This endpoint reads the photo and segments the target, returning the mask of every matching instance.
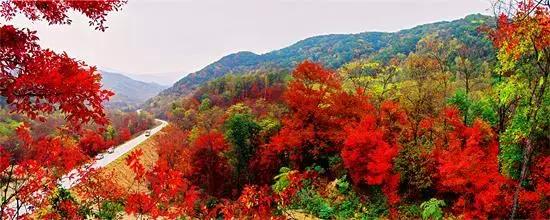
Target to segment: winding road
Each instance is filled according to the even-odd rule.
[[[102,158],[96,160],[91,163],[84,165],[84,167],[88,167],[87,170],[95,169],[96,170],[104,167],[129,152],[137,146],[159,131],[163,128],[169,124],[166,121],[158,119],[154,119],[161,124],[150,130],[150,136],[146,136],[145,133],[142,134],[120,145],[115,147],[112,153],[105,152],[96,156],[96,158]],[[78,174],[79,169],[75,169],[70,172],[62,177],[58,183],[62,187],[65,189],[69,189],[78,184],[81,177]]]
[[[61,187],[65,189],[69,189],[73,187],[79,183],[82,177],[79,173],[83,171],[102,168],[129,152],[137,146],[161,130],[168,125],[168,122],[158,119],[154,119],[161,124],[150,130],[150,136],[146,136],[145,132],[142,134],[122,144],[115,147],[111,153],[105,152],[96,156],[97,159],[91,162],[73,170],[65,175],[59,179],[58,183]],[[7,206],[17,211],[17,207],[20,207],[15,218],[16,219],[26,214],[32,213],[34,208],[30,205],[18,204],[16,200]],[[34,192],[39,195],[42,192]]]

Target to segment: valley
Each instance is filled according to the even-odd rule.
[[[0,219],[438,219],[550,219],[550,94],[548,87],[550,68],[550,2],[546,0],[504,1],[491,2],[484,10],[441,7],[456,2],[373,2],[363,9],[389,7],[397,19],[379,19],[375,13],[366,15],[390,28],[409,23],[407,19],[424,22],[396,31],[371,31],[357,28],[357,24],[372,24],[371,20],[360,20],[364,14],[348,14],[364,2],[307,1],[303,2],[265,1],[282,14],[276,19],[252,3],[234,2],[220,13],[219,3],[191,1],[178,2],[94,1],[24,1],[6,0],[0,7]],[[280,45],[269,41],[303,35],[268,35],[264,28],[276,28],[281,24],[286,32],[314,33],[287,46],[256,54],[258,44]],[[174,69],[192,66],[204,56],[221,58],[196,71],[178,72]],[[346,6],[349,11],[335,11],[319,17],[318,5]],[[460,18],[441,17],[438,10],[462,14]],[[115,71],[109,68],[102,69],[86,62],[98,62],[98,66],[120,68],[134,71]],[[191,24],[181,16],[201,12]],[[305,18],[287,22],[297,12]],[[251,42],[251,33],[265,41]],[[246,10],[246,17],[232,12]],[[422,6],[426,11],[406,10]],[[73,44],[80,37],[85,43]],[[311,18],[320,24],[306,23]],[[356,32],[342,32],[353,27]],[[465,1],[464,8],[474,3]]]

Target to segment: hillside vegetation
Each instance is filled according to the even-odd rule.
[[[186,95],[203,83],[227,74],[242,74],[252,71],[277,69],[290,70],[305,59],[321,63],[328,68],[335,69],[353,60],[364,58],[372,58],[385,62],[396,56],[405,56],[414,51],[419,40],[428,35],[438,32],[446,40],[455,38],[468,45],[478,49],[481,56],[491,57],[491,44],[484,34],[478,31],[479,24],[490,25],[490,17],[477,14],[465,18],[449,22],[441,22],[423,25],[394,33],[368,32],[356,34],[338,34],[312,37],[298,42],[288,47],[260,55],[249,52],[240,52],[226,56],[202,69],[183,78],[177,82],[170,88],[164,91],[161,95]]]
[[[328,35],[307,39],[287,48],[262,55],[243,52],[228,56],[179,82],[150,107],[156,114],[167,118],[172,124],[159,143],[157,164],[146,173],[139,181],[154,184],[157,180],[151,178],[161,169],[176,173],[185,191],[175,190],[182,200],[164,202],[154,194],[155,187],[165,187],[161,184],[150,186],[151,192],[134,194],[158,202],[153,211],[144,211],[135,206],[127,212],[158,216],[183,213],[200,218],[285,218],[299,212],[323,219],[414,218],[432,219],[519,218],[548,218],[548,126],[549,102],[546,86],[549,70],[547,29],[548,10],[535,7],[545,18],[533,17],[530,21],[500,19],[497,27],[489,17],[474,15],[455,21],[430,24],[395,33],[368,33],[353,35]],[[180,213],[175,210],[160,209],[169,204],[181,205]],[[173,92],[171,101],[161,99],[169,91]],[[529,39],[526,34],[539,37]]]
[[[0,132],[0,190],[3,194],[0,205],[2,218],[33,217],[47,219],[117,219],[128,217],[148,219],[285,219],[300,216],[330,219],[550,219],[550,94],[548,87],[550,68],[550,1],[496,1],[494,10],[502,14],[497,19],[476,14],[451,22],[439,22],[393,33],[367,33],[313,37],[286,48],[261,55],[245,52],[230,55],[185,78],[147,103],[147,110],[169,121],[169,125],[105,170],[94,171],[84,167],[80,184],[70,191],[57,185],[59,178],[108,148],[151,126],[154,118],[146,112],[106,112],[103,105],[114,93],[102,88],[96,71],[69,57],[40,48],[34,32],[6,25],[0,27],[0,44],[0,65],[0,93],[10,113],[1,110]],[[63,1],[22,3],[8,0],[1,5],[0,16],[9,18],[18,14],[53,24],[68,24],[68,9],[80,12],[91,20],[90,24],[101,31],[108,12],[119,9],[125,2],[111,1],[71,2]],[[18,210],[30,206],[37,208],[32,215],[18,216]],[[25,206],[11,206],[13,201]]]

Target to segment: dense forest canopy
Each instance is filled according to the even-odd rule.
[[[169,121],[169,125],[151,138],[151,142],[132,151],[110,170],[88,170],[77,188],[65,189],[56,185],[58,178],[113,145],[120,143],[153,126],[152,114],[142,112],[105,112],[101,103],[113,94],[101,88],[99,77],[82,63],[40,48],[35,33],[4,24],[0,30],[1,72],[0,95],[6,97],[6,110],[0,111],[0,162],[3,218],[18,218],[20,206],[11,206],[13,201],[31,205],[37,209],[26,217],[62,219],[112,218],[285,219],[312,217],[326,219],[363,219],[378,218],[401,219],[550,219],[550,135],[549,131],[550,97],[547,87],[550,68],[550,2],[528,0],[518,2],[495,1],[494,7],[497,17],[471,15],[459,20],[424,25],[394,33],[364,33],[349,35],[329,35],[310,38],[283,49],[260,55],[244,52],[230,55],[186,77],[147,104],[147,110]],[[2,4],[2,16],[9,18],[20,12],[31,19],[43,19],[53,24],[69,22],[66,11],[79,11],[91,19],[90,24],[102,30],[105,14],[122,6],[123,2],[107,1],[80,3],[70,1],[50,2],[28,2],[8,1]],[[61,79],[68,80],[74,88],[58,91]]]

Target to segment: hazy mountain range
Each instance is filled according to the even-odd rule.
[[[417,42],[426,35],[438,33],[443,38],[456,38],[465,44],[480,49],[483,57],[492,53],[491,43],[479,29],[480,24],[489,24],[493,21],[491,17],[479,14],[475,14],[453,21],[445,21],[422,25],[413,28],[391,33],[383,32],[366,32],[355,34],[335,34],[311,37],[300,41],[288,47],[263,54],[256,54],[252,52],[244,51],[228,55],[196,72],[187,75],[178,81],[171,87],[160,93],[159,100],[163,97],[175,97],[188,94],[200,85],[213,79],[229,74],[242,74],[256,71],[280,69],[289,70],[299,63],[306,59],[321,63],[326,67],[334,69],[339,68],[344,64],[356,59],[369,58],[384,62],[396,56],[406,55],[415,50]]]
[[[157,95],[161,91],[167,88],[167,86],[160,85],[156,83],[138,81],[120,73],[109,72],[101,70],[103,87],[111,90],[116,93],[106,105],[109,109],[110,108],[133,109],[144,103],[148,99]]]

